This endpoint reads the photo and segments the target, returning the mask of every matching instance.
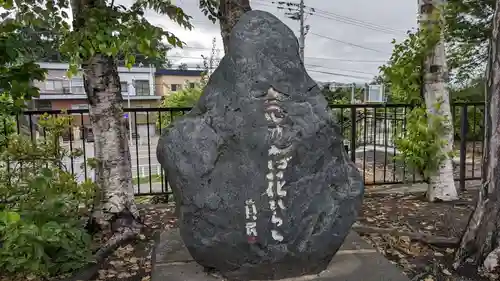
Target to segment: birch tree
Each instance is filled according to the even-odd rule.
[[[450,201],[458,198],[453,176],[453,167],[451,159],[453,148],[453,130],[451,118],[449,95],[447,87],[448,73],[443,39],[442,2],[437,0],[419,0],[420,28],[415,32],[408,32],[408,38],[399,43],[394,43],[393,53],[387,64],[380,68],[383,81],[390,90],[392,102],[410,104],[415,107],[407,114],[407,119],[404,136],[396,135],[396,147],[400,153],[396,158],[403,161],[414,169],[428,184],[427,197],[428,201]]]
[[[483,158],[482,186],[479,190],[479,194],[475,209],[471,216],[467,227],[461,239],[460,246],[456,251],[454,265],[456,269],[467,264],[471,264],[488,273],[499,269],[500,261],[500,158],[500,142],[498,132],[500,132],[500,0],[496,0],[493,21],[493,29],[489,45],[489,56],[486,74],[487,78],[486,89],[485,130],[485,144]]]
[[[126,65],[130,67],[134,64],[137,52],[148,57],[164,58],[166,54],[161,52],[164,40],[170,45],[180,47],[184,44],[173,34],[149,23],[144,15],[147,8],[164,15],[185,28],[191,28],[190,19],[183,11],[168,0],[137,0],[128,8],[113,1],[101,0],[70,0],[52,1],[26,0],[24,1],[7,1],[8,14],[20,19],[28,27],[34,27],[45,30],[51,30],[59,43],[61,56],[69,60],[70,68],[68,72],[72,75],[81,72],[90,106],[90,118],[95,138],[96,182],[99,188],[96,199],[89,229],[96,231],[109,229],[114,230],[121,229],[123,233],[136,233],[140,226],[140,222],[134,201],[130,154],[125,121],[123,117],[122,98],[116,61],[124,55]],[[69,22],[68,9],[73,13],[73,23]],[[119,234],[114,241],[122,240]]]
[[[429,188],[427,194],[428,200],[432,202],[437,200],[450,201],[458,199],[457,191],[455,186],[453,165],[451,155],[454,139],[453,135],[452,120],[448,87],[448,73],[444,40],[443,6],[446,2],[443,0],[419,0],[419,23],[422,28],[427,28],[431,25],[439,25],[439,39],[423,62],[423,91],[427,114],[441,116],[442,125],[447,129],[443,131],[441,136],[445,144],[442,148],[443,150],[441,154],[445,156],[435,173],[429,177]]]
[[[99,188],[95,202],[91,223],[92,229],[101,230],[111,228],[121,236],[118,240],[137,233],[140,228],[140,220],[134,201],[134,189],[132,181],[131,161],[126,123],[124,117],[120,84],[116,61],[118,53],[125,54],[125,63],[130,67],[134,62],[136,49],[142,54],[151,57],[162,56],[155,47],[160,46],[161,41],[165,39],[173,46],[182,46],[182,42],[173,34],[150,24],[144,16],[145,9],[152,9],[167,16],[186,28],[191,28],[188,18],[181,9],[171,4],[169,0],[138,0],[129,8],[119,5],[115,5],[114,1],[96,0],[70,0],[73,16],[73,31],[68,30],[61,51],[70,55],[71,72],[75,73],[81,64],[85,89],[89,103],[89,114],[95,138],[96,182]]]

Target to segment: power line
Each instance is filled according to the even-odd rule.
[[[356,59],[338,58],[318,57],[310,57],[306,56],[305,58],[308,59],[327,60],[336,61],[340,61],[354,63],[385,63],[388,61],[382,60],[368,60]],[[188,49],[207,50],[211,50],[211,48],[191,47],[187,46],[182,48],[183,49]],[[192,58],[199,58],[197,57],[180,56],[176,55],[168,55],[167,53],[167,58],[170,57]],[[216,49],[219,50],[221,49]]]
[[[370,75],[372,77],[365,77],[361,76],[353,75],[342,73],[326,71],[312,69],[308,68],[307,71],[310,72],[325,74],[336,76],[353,78],[367,80],[376,75],[374,74],[363,72],[358,72],[360,73]],[[357,72],[357,71],[342,69],[338,69],[330,68],[322,66],[312,65],[306,64],[306,66],[313,67],[320,67],[335,70],[351,72]],[[193,66],[188,64],[172,64],[172,69],[178,69],[174,67],[183,65],[187,66],[188,69],[198,68],[198,64],[197,66]]]
[[[338,68],[332,68],[328,66],[321,65],[315,64],[311,64],[307,63],[304,65],[308,66],[313,67],[327,68],[326,69],[336,70],[347,71],[356,73],[374,75],[371,73],[365,72],[357,70],[344,69]],[[168,56],[167,54],[167,59],[170,58],[176,58],[185,59],[183,58],[190,59],[199,59],[203,60],[203,58],[202,57],[182,56],[173,55],[175,56]],[[354,61],[357,62],[384,62],[382,61]],[[317,58],[320,59],[329,59],[327,58]]]
[[[305,36],[304,33],[304,25],[303,21],[304,13],[304,6],[302,2],[298,4],[291,2],[287,2],[283,1],[275,2],[273,0],[272,4],[278,5],[278,9],[284,10],[287,9],[291,12],[292,11],[300,10],[298,12],[290,13],[284,13],[288,16],[292,15],[291,19],[296,20],[301,20],[301,25],[300,38],[299,42],[302,42]],[[383,53],[385,52],[371,48],[363,46],[353,43],[334,38],[328,36],[322,35],[316,33],[310,32],[312,34],[324,38],[340,43],[367,50]],[[315,8],[307,7],[311,10],[311,14],[315,14]],[[301,55],[303,52],[303,42],[300,45],[301,51]],[[289,7],[285,9],[284,6]],[[268,5],[263,5],[266,6]],[[390,53],[385,53],[388,54]]]
[[[352,59],[336,58],[315,57],[314,57],[305,57],[309,59],[326,60],[339,61],[351,63],[378,63],[378,64],[382,63],[386,63],[388,61],[378,60],[356,60]]]
[[[314,15],[328,19],[352,25],[386,33],[395,35],[396,34],[402,35],[406,35],[405,31],[395,29],[376,24],[361,20],[345,16],[331,12],[315,8]]]
[[[315,33],[311,32],[311,34],[316,36],[320,37],[333,41],[344,44],[359,48],[372,51],[386,54],[390,54],[383,51],[367,47],[349,42],[338,39],[333,38],[328,36]]]
[[[344,74],[332,72],[323,71],[315,70],[306,70],[309,72],[314,72],[323,74],[327,74],[336,76],[345,77],[353,78],[365,80],[370,80],[370,78],[366,77],[359,76],[353,75]]]
[[[372,73],[355,70],[338,68],[333,68],[326,66],[319,65],[313,64],[305,64],[305,66],[310,67],[323,68],[329,70],[342,71],[355,73],[364,74],[372,76],[374,76],[376,75]],[[189,65],[193,63],[182,63],[176,62],[178,63],[173,63],[170,65],[177,66],[185,64],[189,66],[187,67],[193,68],[193,66]],[[199,58],[193,57],[179,57],[182,58],[188,58],[197,59]]]
[[[336,21],[342,23],[351,25],[367,29],[371,29],[370,30],[384,33],[392,35],[398,35],[393,31],[391,31],[374,27],[369,25],[365,25],[355,22],[348,21],[323,14],[315,13],[313,15],[321,18]]]
[[[334,70],[345,71],[350,72],[357,73],[361,74],[374,75],[374,74],[367,72],[360,71],[356,70],[342,69],[336,68],[332,68],[324,66],[311,64],[305,64],[306,66],[313,67],[326,68],[324,69]]]
[[[377,60],[358,60],[342,58],[335,58],[313,57],[304,57],[310,59],[327,60],[340,61],[358,63],[384,63],[387,61]],[[389,54],[382,51],[366,47],[352,43],[333,38],[323,35],[312,33],[317,36],[327,39],[339,42],[360,48],[383,53],[385,54]],[[194,50],[211,51],[213,48],[203,47],[197,47],[185,46],[181,48],[180,47],[168,46],[172,48],[171,50],[187,50],[191,49]],[[188,58],[199,58],[197,57],[193,57],[173,55],[168,55],[167,53],[167,57]],[[217,51],[222,51],[222,49],[215,48],[217,49],[213,49]],[[44,33],[41,31],[36,31],[33,33]],[[135,54],[138,55],[143,55],[141,54]]]
[[[308,14],[313,15],[332,20],[356,26],[386,33],[394,34],[395,33],[406,34],[405,31],[395,29],[376,24],[371,22],[365,21],[351,17],[345,16],[328,11],[309,6],[305,6],[309,10]],[[280,2],[273,1],[269,2],[261,0],[252,0],[264,6],[273,7],[272,5],[278,5],[287,2],[278,1]]]

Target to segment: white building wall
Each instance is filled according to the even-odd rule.
[[[42,94],[60,94],[63,92],[63,88],[68,88],[68,93],[77,94],[85,94],[83,88],[82,73],[73,76],[71,80],[67,76],[68,64],[62,63],[39,63],[40,67],[47,70],[47,79],[44,81],[35,81],[34,85],[40,88]],[[149,95],[154,96],[155,84],[154,74],[156,70],[154,67],[134,67],[130,69],[123,67],[118,67],[119,76],[122,83],[126,82],[128,86],[127,85],[128,92],[122,89],[123,96],[131,95],[129,96],[136,96],[136,90],[134,86],[134,81],[139,80],[144,80],[149,82]]]

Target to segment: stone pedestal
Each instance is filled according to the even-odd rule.
[[[284,279],[280,281],[410,281],[399,268],[392,264],[372,247],[361,239],[356,233],[351,232],[347,237],[344,243],[331,262],[327,269],[317,275],[310,275]],[[162,233],[155,247],[153,254],[153,264],[152,281],[233,281],[222,278],[215,273],[206,272],[203,268],[194,261],[182,241],[178,229],[172,229]],[[265,281],[263,280],[251,280],[254,281]],[[218,255],[215,251],[213,255]]]

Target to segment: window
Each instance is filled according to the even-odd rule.
[[[87,104],[73,104],[72,106],[71,104],[71,109],[88,109],[89,107],[89,105]]]
[[[73,78],[71,81],[71,93],[76,94],[85,94],[85,91],[83,78]]]
[[[121,88],[121,92],[123,93],[127,93],[128,91],[128,82],[126,81],[122,81],[120,82]]]
[[[195,83],[191,82],[190,84],[189,82],[189,86],[191,89],[195,88]]]
[[[52,110],[52,106],[51,101],[47,100],[38,100],[37,103],[37,109],[40,110]]]
[[[171,84],[170,87],[171,91],[173,91],[173,92],[181,90],[182,86],[179,84]]]
[[[368,94],[368,98],[367,102],[384,102],[384,89],[383,85],[369,85]]]
[[[150,95],[150,85],[149,80],[135,80],[134,82],[135,92],[136,90],[136,95],[141,96],[146,96]]]
[[[63,88],[63,81],[59,80],[54,80],[50,79],[45,81],[45,90],[53,91],[58,90],[62,90]]]

